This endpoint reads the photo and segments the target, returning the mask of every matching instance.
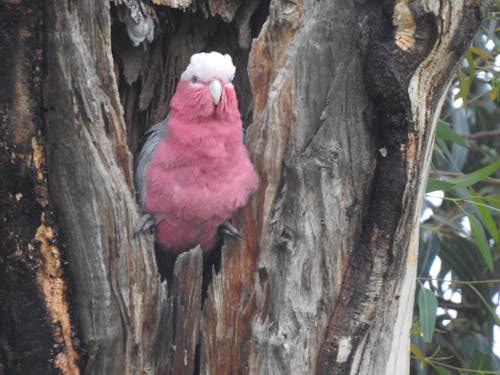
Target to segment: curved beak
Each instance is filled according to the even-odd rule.
[[[223,89],[222,85],[220,81],[215,79],[210,82],[208,86],[210,94],[212,98],[215,105],[217,105],[220,101],[222,93],[222,89]]]

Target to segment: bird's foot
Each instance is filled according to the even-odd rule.
[[[145,213],[139,220],[134,228],[134,237],[138,235],[139,233],[144,232],[150,229],[155,228],[155,223],[154,219],[152,215],[148,213]]]
[[[224,235],[228,236],[232,238],[240,239],[241,237],[239,230],[235,227],[227,220],[220,225],[218,229],[221,234]]]

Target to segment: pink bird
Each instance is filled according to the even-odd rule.
[[[231,82],[234,77],[235,69],[230,56],[214,52],[193,55],[177,86],[176,91],[170,103],[170,112],[166,119],[152,127],[146,134],[146,139],[137,161],[135,180],[139,201],[145,214],[136,226],[136,232],[156,226],[157,242],[165,249],[177,254],[200,244],[204,252],[215,246],[219,229],[232,236],[239,236],[239,232],[228,221],[235,211],[244,206],[257,187],[258,177],[249,159],[247,151],[242,141],[242,124],[235,89]]]

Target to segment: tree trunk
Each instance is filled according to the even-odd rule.
[[[409,338],[415,286],[419,213],[431,156],[435,123],[458,61],[485,15],[488,0],[329,0],[152,0],[66,2],[62,1],[0,0],[0,44],[4,82],[0,89],[0,232],[4,240],[0,250],[0,374],[236,374],[401,374],[409,372]],[[171,286],[160,280],[155,260],[152,235],[133,236],[132,230],[139,216],[132,184],[132,165],[145,129],[164,117],[178,78],[192,53],[203,50],[230,52],[237,67],[236,85],[250,156],[260,176],[260,189],[234,220],[244,233],[241,241],[226,243],[206,291],[202,289],[204,261],[199,247],[178,257]]]

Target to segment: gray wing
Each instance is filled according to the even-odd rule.
[[[141,207],[143,208],[144,200],[146,194],[145,173],[152,159],[160,140],[166,136],[166,126],[169,116],[168,116],[162,121],[154,125],[145,133],[142,147],[136,162],[134,180],[137,193],[137,198]]]

